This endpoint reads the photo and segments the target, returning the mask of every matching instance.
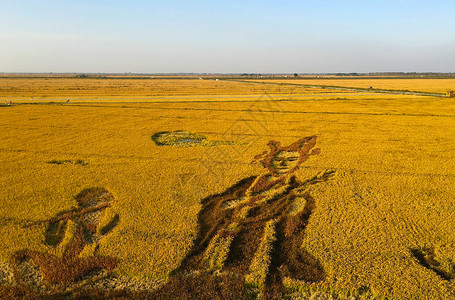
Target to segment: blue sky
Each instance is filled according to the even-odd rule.
[[[455,1],[387,1],[366,0],[362,1],[248,1],[176,1],[62,0],[20,1],[0,0],[0,72],[129,72],[150,73],[173,72],[269,73],[360,72],[398,71],[415,72],[455,72]]]

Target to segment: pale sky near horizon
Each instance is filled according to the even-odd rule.
[[[273,0],[257,1],[246,0],[222,1],[177,1],[63,0],[0,0],[0,72],[28,72],[175,73],[179,72],[212,73],[276,73],[397,72],[455,72],[455,0],[411,1],[396,0],[318,1]]]

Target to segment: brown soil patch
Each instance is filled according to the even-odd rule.
[[[23,299],[21,300],[27,299],[25,300],[38,299],[44,299],[41,297],[39,297],[39,295],[29,289],[25,287],[19,286],[14,286],[0,285],[0,294],[2,299],[18,300]]]

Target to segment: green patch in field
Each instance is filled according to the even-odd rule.
[[[229,145],[238,144],[232,141],[212,141],[208,140],[205,136],[195,133],[188,131],[180,130],[169,132],[168,131],[155,133],[152,137],[152,140],[159,146],[174,146],[183,147],[206,146]]]

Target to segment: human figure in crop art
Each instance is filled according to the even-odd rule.
[[[78,207],[70,211],[60,213],[50,219],[33,223],[24,227],[31,227],[43,224],[47,225],[44,236],[46,245],[56,247],[62,247],[62,257],[25,249],[17,252],[13,256],[12,263],[15,269],[15,275],[19,283],[26,284],[20,270],[20,264],[27,259],[31,259],[35,265],[39,266],[39,270],[46,284],[58,284],[64,287],[70,285],[91,271],[96,270],[112,270],[119,264],[116,258],[98,255],[99,241],[118,224],[118,215],[113,216],[108,222],[104,222],[103,226],[99,226],[106,209],[112,205],[113,195],[103,188],[90,188],[82,191],[76,197]],[[80,256],[86,246],[89,253],[83,257]]]
[[[269,150],[255,157],[267,169],[263,174],[244,179],[222,193],[202,199],[202,208],[198,216],[198,234],[192,250],[182,262],[180,270],[206,270],[210,272],[243,274],[247,283],[263,287],[268,295],[281,293],[282,285],[281,280],[285,277],[312,282],[322,281],[325,276],[323,269],[317,260],[302,248],[304,230],[315,207],[315,201],[307,190],[310,186],[328,180],[335,172],[324,172],[311,179],[301,182],[296,179],[295,173],[301,164],[312,156],[320,153],[320,149],[316,149],[316,135],[301,139],[284,148],[277,140],[268,142]]]

